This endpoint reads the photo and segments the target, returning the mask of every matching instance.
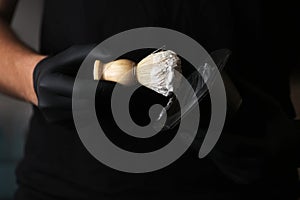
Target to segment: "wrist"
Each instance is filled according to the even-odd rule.
[[[27,75],[25,78],[27,80],[25,80],[27,84],[25,90],[24,89],[25,100],[37,106],[38,104],[38,100],[37,95],[34,88],[34,83],[33,76],[34,70],[38,63],[42,60],[46,58],[46,56],[40,55],[35,55],[31,57],[31,61],[28,64],[25,70]]]

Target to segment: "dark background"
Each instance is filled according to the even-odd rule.
[[[22,155],[24,142],[27,126],[31,113],[31,105],[0,95],[0,200],[9,199],[11,198],[16,187],[14,173],[15,167]],[[20,35],[21,39],[33,48],[37,50],[39,45],[38,40],[40,19],[42,2],[41,0],[20,0],[12,25],[15,31]],[[292,71],[290,80],[291,86],[291,95],[297,114],[297,118],[300,119],[300,67],[295,65]]]

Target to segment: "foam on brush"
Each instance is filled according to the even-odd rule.
[[[181,79],[179,75],[175,73],[175,70],[181,72],[181,63],[180,59],[175,52],[169,50],[166,51],[162,51],[154,53],[149,55],[139,62],[136,68],[137,73],[137,80],[143,85],[165,96],[167,96],[172,92],[179,86]]]

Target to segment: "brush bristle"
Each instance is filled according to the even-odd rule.
[[[143,85],[165,96],[167,96],[176,89],[179,85],[181,80],[181,76],[177,73],[175,73],[175,70],[181,72],[181,63],[180,59],[176,54],[176,53],[170,50],[162,51],[155,53],[149,55],[139,62],[137,66],[137,80]]]

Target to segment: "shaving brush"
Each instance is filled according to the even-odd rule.
[[[94,66],[94,80],[105,80],[117,82],[124,85],[132,85],[138,82],[146,87],[159,93],[165,96],[167,96],[177,88],[178,88],[181,80],[180,76],[174,70],[181,72],[181,62],[180,58],[176,54],[176,53],[170,50],[152,53],[143,59],[136,65],[133,61],[125,59],[121,59],[117,60],[107,63],[103,64],[100,60],[96,60]]]
[[[107,63],[103,64],[100,60],[96,60],[94,64],[94,80],[105,80],[110,81],[117,82],[124,85],[132,85],[136,82],[136,78],[133,69],[134,71],[135,62],[132,61],[127,59],[120,59]],[[132,71],[132,73],[129,72]]]

